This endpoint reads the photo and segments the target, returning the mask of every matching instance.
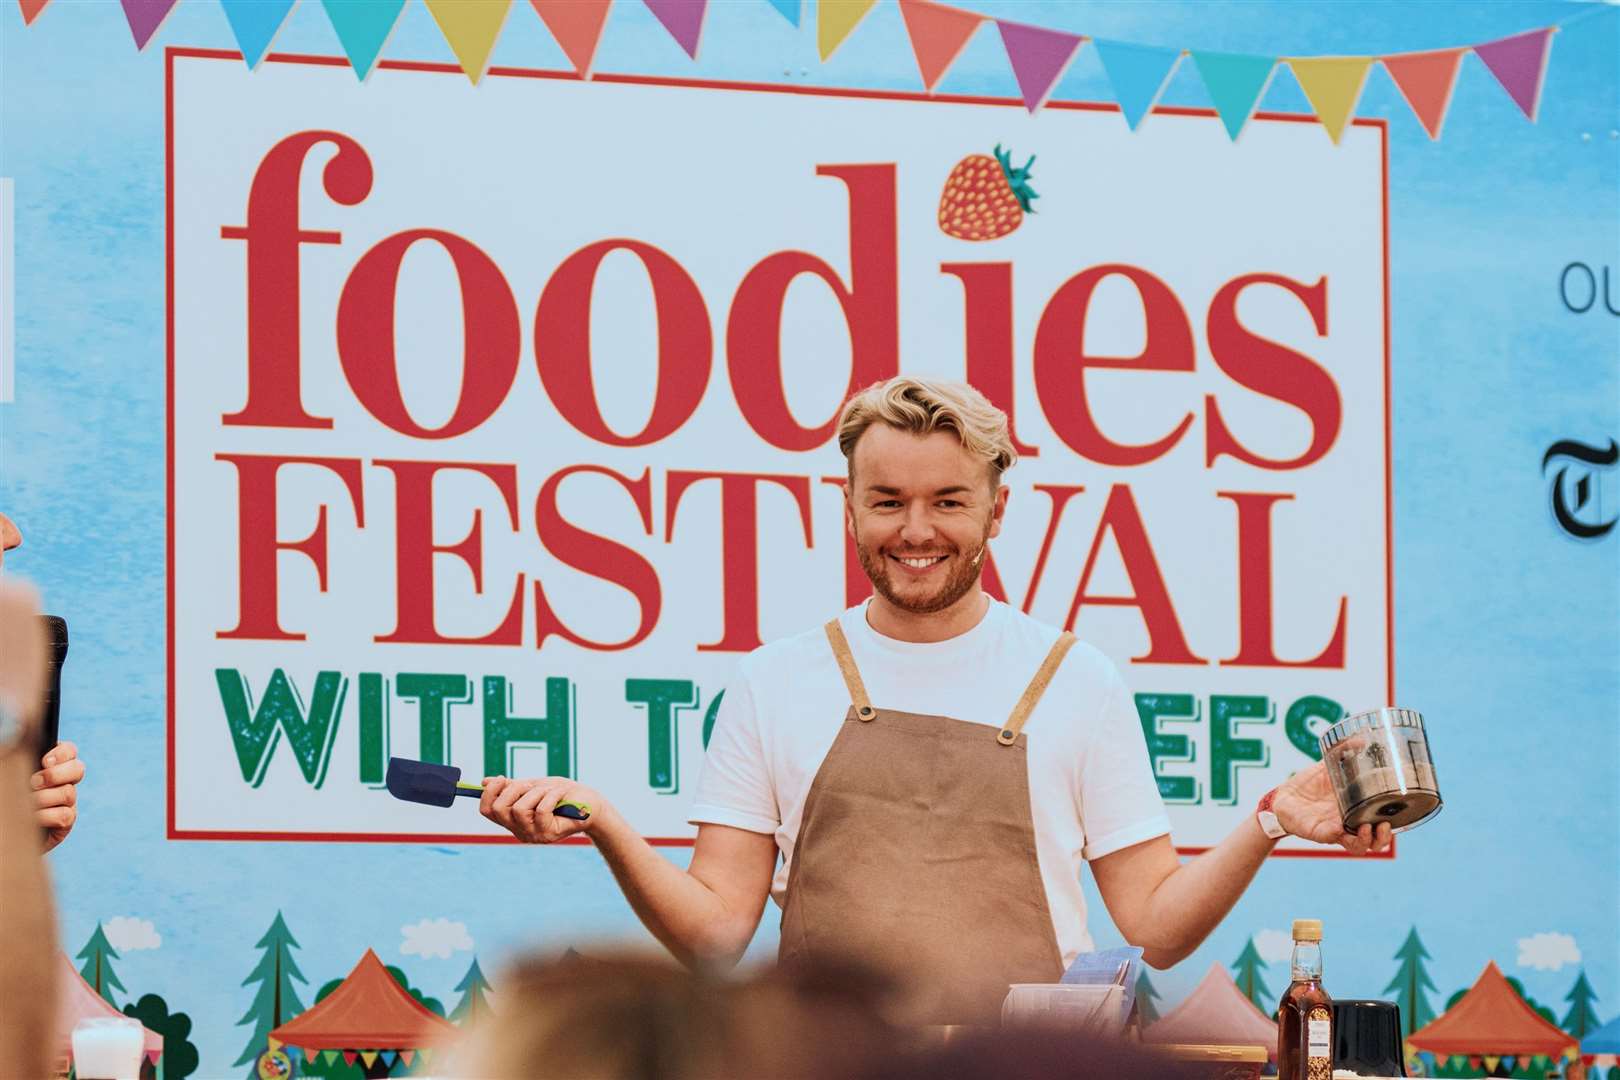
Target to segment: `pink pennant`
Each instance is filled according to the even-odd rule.
[[[1084,37],[1028,25],[997,20],[997,25],[1027,109],[1033,113],[1043,104],[1084,41]]]
[[[1536,118],[1548,57],[1553,29],[1545,28],[1474,46],[1474,51],[1532,123]]]
[[[120,0],[138,50],[146,47],[177,2],[177,0]]]
[[[696,60],[707,0],[643,0],[647,7],[692,59]]]

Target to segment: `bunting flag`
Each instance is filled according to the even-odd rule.
[[[399,19],[405,0],[321,0],[339,42],[355,73],[362,81],[368,76]]]
[[[1432,140],[1438,140],[1451,101],[1462,56],[1467,49],[1451,49],[1383,57],[1382,63],[1406,101]]]
[[[925,88],[930,93],[961,53],[975,32],[985,20],[983,16],[926,0],[897,0]]]
[[[413,1063],[416,1052],[411,1049],[401,1049],[399,1052],[399,1059],[404,1063],[406,1067],[410,1067]]]
[[[19,0],[19,6],[25,25],[31,25],[50,0]]]
[[[416,1049],[416,1055],[420,1057],[425,1066],[429,1064],[431,1059],[432,1051],[430,1047],[424,1047]]]
[[[1484,1060],[1485,1066],[1492,1072],[1496,1071],[1497,1066],[1501,1059],[1499,1055],[1484,1055]]]
[[[696,60],[708,0],[643,0],[646,6],[688,55],[691,59]]]
[[[820,58],[825,61],[832,55],[865,16],[876,5],[876,0],[817,0],[817,38]]]
[[[1549,27],[1474,46],[1473,50],[1526,116],[1535,122],[1554,28]]]
[[[1033,114],[1044,103],[1085,40],[1082,36],[997,19],[997,25],[1026,108]]]
[[[481,79],[488,65],[491,54],[511,6],[511,0],[485,0],[479,3],[466,3],[461,0],[423,0],[468,78],[475,84]]]
[[[1170,80],[1182,55],[1181,50],[1168,47],[1146,46],[1122,42],[1095,39],[1093,43],[1130,129],[1134,131],[1155,104]]]
[[[339,1051],[333,1049],[329,1049],[322,1052],[322,1058],[325,1064],[330,1065],[334,1063],[339,1056]]]
[[[531,0],[532,5],[581,78],[590,78],[595,53],[599,45],[612,0]]]
[[[249,69],[257,67],[297,0],[218,0]]]
[[[1290,58],[1288,62],[1318,118],[1334,144],[1338,144],[1360,98],[1373,60],[1369,57],[1323,57],[1319,58]]]
[[[175,5],[178,0],[121,0],[123,10],[138,50],[144,50]]]
[[[269,1052],[276,1052],[285,1044],[281,1041],[276,1039],[272,1036],[267,1036],[267,1047]]]
[[[768,3],[792,23],[796,27],[801,26],[801,16],[802,0],[767,0]]]
[[[1512,1055],[1504,1055],[1501,1059],[1501,1064],[1510,1072],[1515,1069],[1517,1062],[1516,1056]]]
[[[391,1070],[398,1056],[397,1052],[392,1050],[381,1051],[381,1057],[386,1067]]]
[[[356,1051],[348,1050],[341,1050],[341,1057],[346,1065],[353,1065],[358,1055]]]
[[[1255,55],[1193,51],[1192,56],[1218,113],[1232,140],[1237,139],[1269,83],[1275,68],[1275,58]]]
[[[379,1051],[374,1050],[359,1051],[359,1057],[363,1064],[368,1070],[373,1067],[379,1055]]]

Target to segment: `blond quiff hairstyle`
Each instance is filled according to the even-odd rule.
[[[854,448],[861,435],[876,422],[923,437],[941,429],[953,432],[966,450],[987,462],[993,489],[999,487],[1002,474],[1017,462],[1017,453],[1012,443],[1007,416],[976,389],[965,382],[900,375],[858,391],[844,405],[838,424],[839,448],[848,461],[852,482]]]

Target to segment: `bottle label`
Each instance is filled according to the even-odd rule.
[[[1330,1080],[1332,1068],[1332,1030],[1331,1013],[1325,1006],[1317,1005],[1310,1009],[1306,1021],[1306,1077],[1310,1080]]]
[[[1311,1019],[1308,1025],[1308,1057],[1331,1057],[1331,1023],[1327,1020]]]

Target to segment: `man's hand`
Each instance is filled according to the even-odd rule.
[[[48,852],[65,840],[76,822],[77,785],[85,776],[85,764],[78,758],[75,744],[63,740],[44,756],[41,769],[33,774],[31,781],[34,796],[35,820],[46,831],[43,850]]]
[[[609,809],[600,794],[565,777],[551,777],[539,779],[513,779],[494,777],[485,779],[479,811],[525,843],[549,844],[592,829]],[[551,812],[564,800],[587,805],[590,811],[589,819],[583,821],[557,816]]]
[[[1359,855],[1387,850],[1393,841],[1389,824],[1362,825],[1356,834],[1344,831],[1342,816],[1325,765],[1318,762],[1292,776],[1276,790],[1272,806],[1280,824],[1292,835],[1323,844],[1337,843],[1350,853]]]

